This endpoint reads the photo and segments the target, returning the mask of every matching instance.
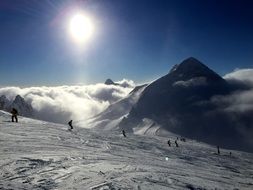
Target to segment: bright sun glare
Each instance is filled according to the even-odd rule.
[[[82,14],[77,14],[73,16],[70,21],[70,31],[71,35],[76,42],[81,43],[82,43],[88,40],[91,36],[93,32],[93,25],[89,17],[86,16]]]

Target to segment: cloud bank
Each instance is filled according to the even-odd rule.
[[[232,86],[235,85],[236,87],[232,93],[228,95],[222,96],[214,96],[211,100],[211,102],[217,105],[222,112],[226,117],[230,118],[231,122],[233,122],[229,124],[236,127],[235,128],[241,135],[243,139],[242,140],[246,142],[246,145],[250,144],[252,152],[253,142],[253,112],[253,69],[237,69],[235,71],[225,75],[223,78],[227,80]]]
[[[236,69],[236,70],[230,73],[226,74],[223,78],[227,80],[237,80],[243,82],[248,82],[252,84],[253,84],[253,69]]]
[[[232,112],[238,112],[242,113],[244,112],[253,111],[253,69],[238,69],[233,72],[225,75],[224,77],[228,82],[232,81],[233,82],[237,82],[237,85],[242,86],[242,88],[238,90],[234,91],[235,92],[227,96],[214,97],[212,101],[223,104],[226,110]],[[245,86],[246,84],[247,88],[245,90]]]
[[[173,86],[177,86],[188,87],[197,86],[206,85],[207,83],[206,78],[204,77],[196,77],[189,80],[185,81],[178,81],[173,84]]]
[[[124,97],[132,90],[134,86],[134,82],[130,80],[123,79],[122,81],[117,81],[121,85],[116,86],[112,85],[106,85],[101,83],[93,85],[60,86],[54,87],[48,87],[44,86],[40,87],[30,87],[26,88],[12,87],[6,87],[0,88],[0,95],[4,95],[10,100],[14,99],[17,94],[21,95],[29,103],[30,103],[35,111],[35,117],[39,119],[60,123],[65,123],[71,119],[75,121],[84,120],[93,116],[97,114],[105,109],[112,103]]]

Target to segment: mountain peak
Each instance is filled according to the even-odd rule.
[[[190,57],[186,58],[183,62],[187,61],[198,62],[200,63],[200,61],[194,57]]]
[[[197,59],[193,57],[190,57],[182,61],[179,65],[179,66],[183,66],[192,67],[192,66],[205,67],[207,68],[207,66],[206,66]]]
[[[115,84],[111,79],[107,79],[105,82],[106,85],[114,85]]]
[[[202,63],[197,59],[193,57],[190,57],[184,60],[179,64],[177,64],[174,66],[173,67],[170,72],[173,72],[179,69],[182,70],[184,70],[192,68],[191,70],[198,68],[206,68],[210,69]]]
[[[113,85],[117,86],[121,84],[118,83],[115,83],[113,80],[109,79],[107,79],[104,84],[109,85]]]
[[[14,102],[19,102],[22,103],[20,102],[24,103],[25,102],[24,98],[19,95],[18,94],[15,98]]]
[[[4,100],[8,98],[4,95],[2,95],[1,94],[0,99],[4,99]]]
[[[4,95],[3,94],[0,98],[0,109],[7,110],[8,110],[8,108],[10,104],[10,100]]]
[[[188,80],[195,77],[205,77],[209,79],[222,79],[218,74],[205,65],[197,59],[193,57],[189,57],[181,62],[180,64],[176,65],[171,69],[170,74],[177,76],[176,78],[180,77],[180,80]]]
[[[31,103],[27,103],[23,97],[19,95],[17,95],[14,100],[10,106],[12,108],[14,108],[18,110],[19,114],[23,116],[27,116],[32,117],[33,115],[33,109],[31,105],[29,104]]]
[[[2,109],[6,111],[10,111],[13,108],[17,109],[20,115],[25,116],[32,117],[33,115],[33,109],[29,102],[28,104],[23,97],[19,95],[16,96],[14,100],[10,101],[5,95],[2,95],[0,98],[0,109]]]

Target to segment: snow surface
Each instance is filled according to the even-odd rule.
[[[84,189],[103,190],[107,189],[114,190],[134,189],[138,190],[193,189],[253,189],[253,154],[237,151],[232,151],[231,157],[229,154],[230,150],[221,149],[221,155],[216,155],[216,147],[206,144],[187,139],[186,142],[178,140],[179,148],[175,147],[174,142],[177,136],[172,133],[168,134],[168,138],[153,136],[148,136],[128,134],[125,139],[119,132],[105,131],[102,132],[94,130],[81,128],[74,128],[73,133],[67,130],[67,125],[63,125],[51,123],[20,117],[20,123],[11,123],[9,114],[0,110],[0,189]],[[167,146],[167,139],[171,139],[172,147]]]

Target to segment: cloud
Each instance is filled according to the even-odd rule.
[[[229,81],[232,80],[234,80],[246,83],[250,83],[252,86],[253,82],[253,69],[237,69],[233,71],[233,72],[226,74],[223,78]]]
[[[120,81],[117,81],[116,83],[125,88],[134,88],[135,86],[135,85],[134,81],[125,79],[124,79]]]
[[[44,86],[40,87],[30,87],[26,88],[12,87],[6,87],[0,88],[0,95],[5,95],[9,99],[13,100],[17,94],[21,95],[25,100],[31,104],[36,113],[37,118],[49,121],[61,123],[65,123],[71,119],[75,121],[80,120],[84,120],[93,116],[99,113],[105,109],[113,102],[117,101],[125,96],[132,90],[134,85],[133,81],[129,81],[125,79],[121,82],[127,87],[101,84],[90,85],[66,86],[48,87]]]
[[[183,81],[178,81],[173,84],[173,86],[179,86],[186,87],[199,86],[206,85],[207,83],[206,78],[204,77],[196,77],[189,80]]]
[[[230,82],[232,81],[237,84],[237,90],[235,90],[232,94],[225,96],[212,97],[214,98],[211,100],[217,104],[220,104],[224,106],[226,111],[235,112],[240,112],[240,113],[249,111],[253,111],[253,69],[236,69],[236,70],[230,73],[226,74],[223,78]],[[244,88],[246,84],[247,88]]]
[[[212,102],[213,102],[218,105],[218,104],[224,108],[224,110],[231,112],[236,112],[241,113],[249,111],[253,111],[253,89],[248,90],[238,91],[226,96],[215,96],[212,98]]]
[[[210,102],[216,105],[217,109],[212,113],[214,120],[218,121],[217,126],[219,123],[224,124],[223,128],[230,127],[230,130],[236,130],[240,136],[241,141],[245,142],[244,147],[238,147],[239,149],[243,149],[253,151],[253,142],[252,138],[253,130],[253,116],[252,118],[253,112],[253,69],[238,69],[234,71],[225,75],[223,78],[228,81],[231,86],[232,86],[233,92],[227,95],[222,95],[212,97]],[[239,146],[238,141],[236,146]],[[212,123],[211,119],[209,123]]]

